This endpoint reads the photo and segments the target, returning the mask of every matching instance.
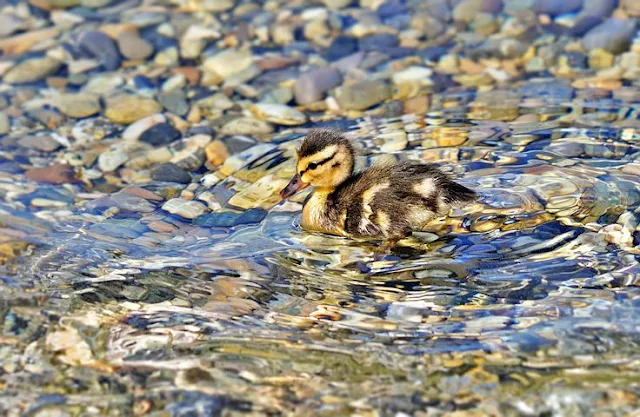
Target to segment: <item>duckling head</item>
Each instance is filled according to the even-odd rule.
[[[337,187],[353,174],[355,161],[355,155],[353,147],[348,139],[337,131],[325,130],[312,130],[305,138],[297,154],[296,174],[285,188],[280,192],[280,196],[285,199],[307,187],[312,186],[330,192]]]

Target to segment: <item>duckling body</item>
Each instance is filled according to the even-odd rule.
[[[340,134],[332,131],[312,131],[305,139],[298,154],[297,174],[281,193],[284,199],[308,185],[315,186],[315,191],[306,199],[302,213],[302,227],[309,230],[357,238],[371,238],[389,240],[397,240],[410,234],[412,230],[419,229],[434,218],[445,214],[452,208],[462,206],[476,199],[476,192],[454,182],[434,165],[412,162],[375,166],[361,172],[354,173],[354,151],[349,141]]]

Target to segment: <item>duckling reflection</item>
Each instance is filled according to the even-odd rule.
[[[409,161],[391,165],[378,165],[360,172],[355,172],[355,151],[349,140],[339,132],[327,130],[313,130],[305,138],[297,154],[296,174],[280,193],[283,200],[311,185],[315,189],[303,205],[301,226],[307,230],[360,239],[377,239],[385,241],[390,245],[407,236],[414,230],[419,229],[434,218],[447,214],[451,209],[462,207],[476,200],[477,193],[451,180],[448,176],[433,165]]]

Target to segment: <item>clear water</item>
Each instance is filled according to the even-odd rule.
[[[229,227],[200,226],[161,211],[110,213],[85,207],[98,193],[80,186],[19,185],[8,175],[0,178],[5,200],[0,206],[0,223],[11,240],[29,242],[0,274],[0,305],[4,320],[0,351],[1,411],[27,413],[53,409],[73,415],[160,415],[160,409],[177,416],[214,415],[289,415],[428,416],[456,412],[467,415],[626,415],[640,407],[640,302],[637,233],[639,190],[640,89],[628,86],[613,94],[603,90],[576,90],[558,81],[533,80],[488,93],[458,90],[436,95],[431,113],[391,119],[361,119],[349,130],[362,146],[363,166],[385,158],[435,161],[482,195],[479,203],[437,221],[384,256],[377,253],[373,244],[303,232],[298,225],[300,202],[278,203],[277,188],[293,170],[292,156],[303,130],[280,133],[273,142],[249,149],[226,165],[225,178],[209,190],[223,202],[221,211],[254,209],[247,223]],[[35,209],[30,202],[36,197],[66,202],[59,207]],[[162,219],[176,226],[174,232],[153,232],[148,223]],[[56,336],[76,342],[59,347]]]

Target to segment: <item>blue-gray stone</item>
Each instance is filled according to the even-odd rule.
[[[79,47],[84,53],[94,58],[98,59],[104,68],[109,71],[115,71],[120,65],[121,60],[116,43],[105,34],[103,32],[90,30],[82,33],[78,39]]]
[[[584,37],[583,42],[586,49],[591,50],[601,48],[615,54],[623,52],[628,49],[631,42],[636,31],[636,21],[633,19],[626,19],[610,18],[601,24],[590,30]]]
[[[325,54],[326,59],[330,61],[335,61],[350,55],[358,50],[358,43],[357,39],[349,36],[340,35],[334,39]]]
[[[169,144],[176,140],[180,138],[181,135],[180,132],[168,123],[160,123],[153,126],[147,130],[142,133],[139,139],[142,142],[148,143],[154,146],[161,146]]]
[[[191,176],[187,171],[173,163],[166,163],[159,165],[153,169],[151,175],[152,179],[156,181],[181,183],[186,184],[191,182]]]

